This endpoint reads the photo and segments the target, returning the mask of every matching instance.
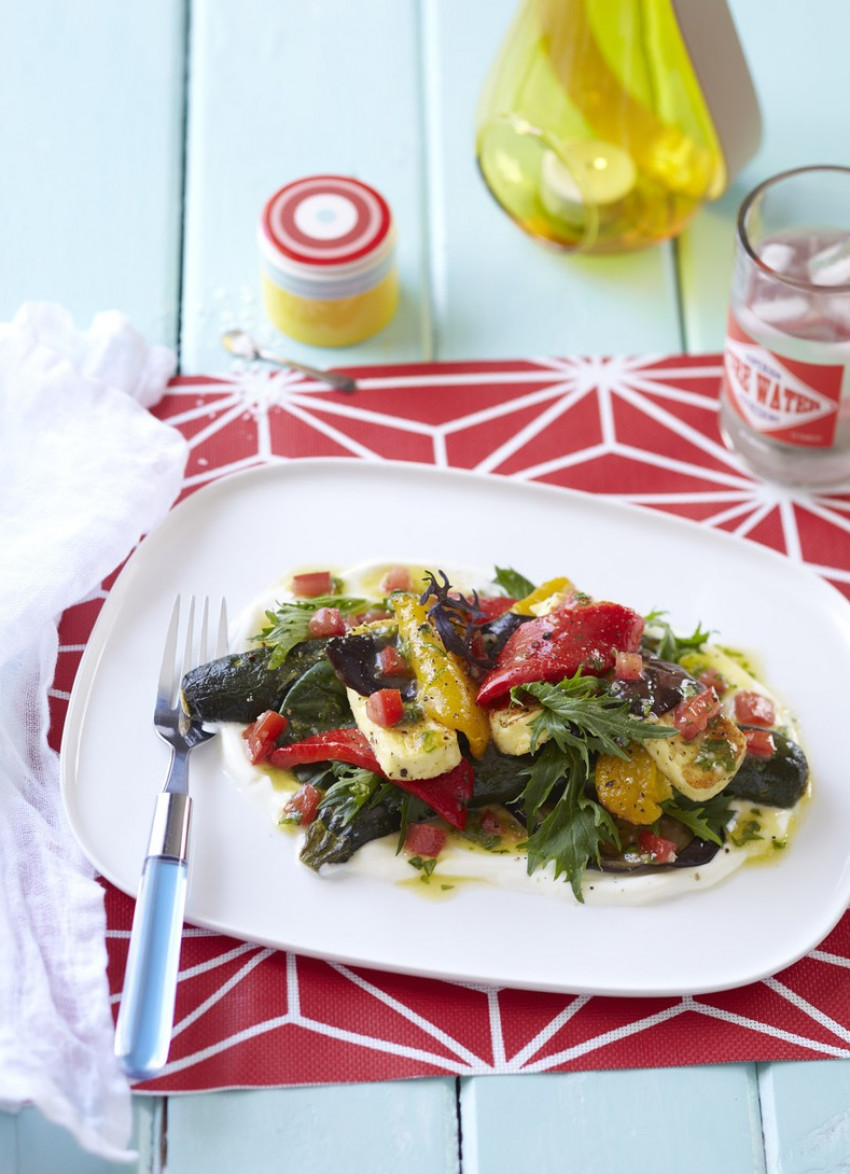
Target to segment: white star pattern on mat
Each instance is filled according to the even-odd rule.
[[[850,1030],[776,979],[766,979],[764,984],[835,1038],[834,1042],[784,1029],[774,1022],[713,1005],[691,996],[668,1000],[664,1009],[641,1015],[642,1000],[634,1000],[635,1016],[630,1022],[595,1033],[575,1044],[538,1056],[542,1049],[588,1006],[592,996],[575,996],[521,1047],[509,1058],[505,1052],[498,990],[459,984],[451,984],[480,992],[487,1002],[490,1035],[475,1052],[453,1037],[450,1031],[410,1007],[400,999],[348,967],[338,964],[328,964],[335,972],[382,1005],[388,1011],[386,1036],[349,1030],[319,1020],[301,1011],[298,963],[294,955],[286,955],[287,1011],[218,1038],[212,1043],[170,1061],[162,1073],[163,1078],[188,1070],[235,1046],[293,1026],[375,1052],[384,1052],[426,1063],[451,1075],[475,1075],[554,1071],[644,1031],[669,1022],[688,1012],[787,1042],[814,1055],[837,1058],[850,1055]],[[198,1005],[191,1015],[175,1023],[174,1038],[199,1019],[275,952],[268,949],[246,945],[232,948],[228,948],[218,957],[203,964],[207,971],[241,956],[247,959],[238,971],[220,986],[215,996]],[[397,1030],[398,1017],[408,1022],[441,1046],[443,1051],[431,1051],[399,1042]],[[181,969],[180,982],[194,977],[199,967]],[[483,1058],[480,1051],[490,1051],[493,1060]],[[205,932],[188,930],[187,937]],[[846,967],[847,959],[838,959]]]

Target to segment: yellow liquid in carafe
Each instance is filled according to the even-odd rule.
[[[509,215],[530,234],[558,248],[588,252],[616,252],[644,247],[677,234],[705,200],[719,196],[726,184],[726,169],[711,119],[668,0],[525,0],[486,86],[479,109],[477,139],[478,163],[490,190]]]

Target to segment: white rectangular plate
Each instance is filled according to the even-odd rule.
[[[129,894],[136,891],[156,793],[162,784],[168,753],[151,728],[153,700],[168,616],[176,593],[225,594],[234,615],[294,565],[343,567],[375,558],[450,565],[512,566],[536,581],[567,573],[584,591],[630,605],[641,613],[664,607],[676,628],[690,632],[700,620],[726,643],[755,652],[765,680],[790,706],[801,727],[814,778],[814,793],[792,843],[773,866],[748,866],[717,887],[648,906],[594,907],[481,885],[462,886],[446,900],[426,900],[413,889],[363,877],[319,876],[297,862],[291,837],[275,829],[223,771],[216,739],[194,752],[191,773],[195,810],[187,920],[226,934],[308,954],[391,970],[507,986],[619,995],[700,993],[739,986],[777,971],[812,949],[838,921],[850,896],[850,792],[842,734],[850,658],[850,604],[813,573],[764,548],[691,523],[560,489],[414,465],[307,460],[261,468],[217,481],[186,500],[140,545],[109,594],[80,666],[70,704],[62,753],[62,788],[69,819],[84,850],[103,875]]]

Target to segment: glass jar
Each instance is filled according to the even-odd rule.
[[[766,180],[745,198],[738,214],[736,259],[731,292],[721,394],[721,431],[728,444],[757,475],[789,485],[826,488],[850,481],[850,169],[835,165],[795,169]]]
[[[336,347],[359,343],[385,327],[395,314],[400,294],[395,255],[395,230],[389,206],[376,190],[354,178],[328,175],[309,177],[290,183],[274,194],[264,206],[259,231],[263,300],[268,317],[281,333],[313,346]]]

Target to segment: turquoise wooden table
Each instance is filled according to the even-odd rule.
[[[544,252],[516,230],[490,200],[476,172],[472,148],[473,114],[481,83],[512,15],[514,0],[156,0],[127,5],[105,0],[6,0],[0,46],[0,141],[4,178],[0,196],[0,321],[29,298],[63,302],[83,326],[98,309],[121,308],[150,339],[177,347],[184,374],[226,370],[219,333],[238,324],[272,339],[259,305],[255,226],[262,201],[287,179],[324,171],[361,176],[387,195],[397,219],[403,298],[397,319],[373,341],[332,356],[287,342],[289,354],[322,364],[541,355],[717,351],[722,349],[735,211],[747,188],[773,172],[804,163],[850,163],[848,45],[850,13],[845,0],[765,5],[762,0],[732,0],[731,7],[750,62],[766,119],[763,146],[723,199],[707,207],[678,241],[630,257],[576,259]],[[136,1099],[137,1170],[175,1174],[278,1170],[361,1174],[416,1169],[417,1174],[523,1171],[784,1172],[850,1168],[850,1065],[843,1061],[700,1066],[685,1069],[452,1079]],[[0,1116],[0,1172],[104,1172],[121,1169],[84,1153],[32,1109]]]

